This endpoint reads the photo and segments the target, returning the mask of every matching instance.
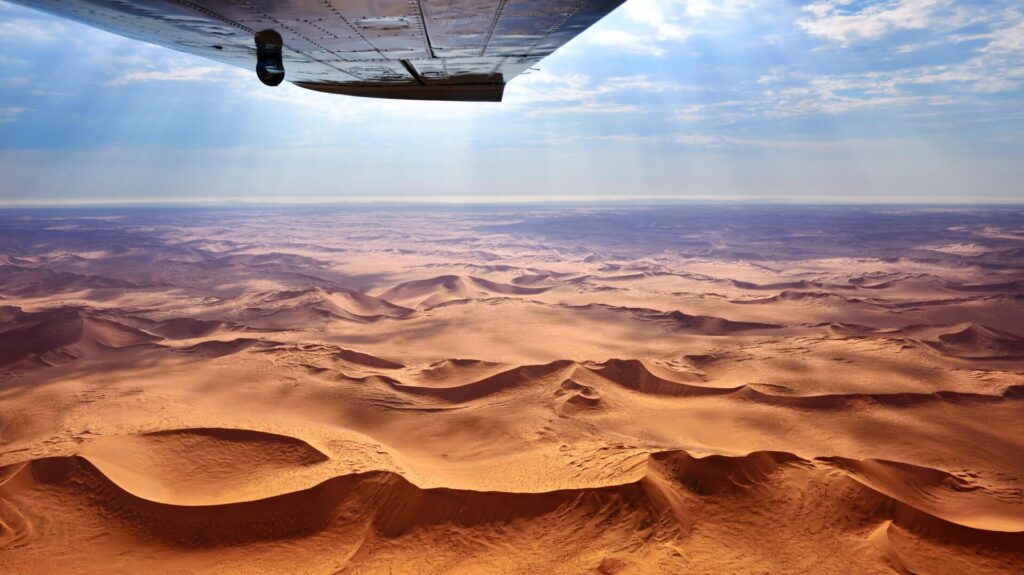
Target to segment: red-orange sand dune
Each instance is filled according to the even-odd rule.
[[[961,209],[663,206],[655,209],[257,210],[14,211],[0,214],[0,573],[919,573],[1024,573],[1024,212],[1018,209]]]

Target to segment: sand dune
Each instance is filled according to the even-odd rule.
[[[690,315],[678,310],[664,311],[653,309],[622,306],[612,306],[607,304],[593,303],[584,305],[564,306],[571,309],[586,310],[604,310],[629,315],[639,320],[658,323],[675,332],[684,332],[690,334],[712,336],[725,336],[755,330],[766,330],[777,329],[784,326],[778,324],[738,321],[733,321],[720,317],[705,315]]]
[[[228,322],[212,320],[199,320],[191,318],[176,318],[155,323],[146,327],[146,331],[166,339],[175,340],[182,340],[225,335],[236,332],[245,331],[244,327]]]
[[[18,296],[28,296],[38,294],[48,294],[86,290],[117,289],[131,289],[139,287],[132,282],[93,274],[78,274],[70,272],[59,272],[44,268],[33,268],[3,264],[0,268],[0,293]]]
[[[410,315],[413,311],[382,299],[347,290],[329,290],[321,288],[312,288],[307,290],[289,291],[275,291],[248,295],[223,302],[222,306],[232,311],[227,315],[251,327],[274,328],[284,328],[295,325],[304,325],[342,319],[359,323],[371,322],[389,318],[401,318]]]
[[[1024,533],[1024,506],[1001,502],[964,479],[942,471],[903,463],[875,460],[854,461],[841,458],[822,458],[847,472],[852,479],[899,504],[896,508],[903,521],[922,522],[916,527],[926,530],[938,530],[940,535],[957,537],[958,533],[942,533],[950,527],[958,527],[976,531],[981,535],[991,532],[994,539],[1004,539],[998,534],[1007,533],[1006,541],[1019,540]]]
[[[521,296],[541,294],[551,288],[544,287],[528,287],[501,283],[471,276],[444,275],[437,277],[403,283],[395,286],[380,294],[380,298],[412,308],[426,308],[453,301],[491,297],[495,295],[517,295]]]
[[[812,291],[785,289],[773,296],[762,298],[734,301],[734,303],[747,304],[760,304],[782,302],[799,302],[816,305],[829,302],[856,304],[862,303],[863,299],[847,297],[843,295],[822,291]],[[759,287],[757,289],[764,289]]]
[[[806,292],[792,291],[788,290],[807,290],[813,288],[820,288],[824,286],[820,283],[803,280],[788,282],[765,284],[759,284],[736,280],[732,280],[732,284],[736,287],[745,290],[772,291],[783,291],[788,294],[798,294]],[[852,279],[849,281],[857,285],[861,284]]]
[[[660,395],[682,396],[727,393],[735,389],[722,389],[698,385],[704,380],[699,375],[682,371],[678,371],[643,360],[622,360],[614,359],[603,363],[587,366],[591,372],[611,381],[639,392]]]
[[[382,358],[352,350],[341,348],[334,348],[332,356],[336,359],[341,360],[348,363],[383,369],[399,369],[404,367],[402,364]]]
[[[593,387],[581,383],[571,378],[563,381],[559,390],[555,391],[556,397],[561,398],[563,402],[560,408],[560,413],[565,413],[569,411],[574,407],[586,409],[596,408],[602,405],[602,401],[601,394]]]
[[[22,360],[33,359],[44,364],[58,363],[111,349],[145,344],[156,341],[160,338],[115,321],[74,308],[64,307],[29,313],[8,307],[6,315],[11,321],[5,321],[5,328],[0,333],[0,365],[12,363]]]
[[[576,275],[572,272],[558,273],[560,272],[546,271],[548,272],[530,273],[517,276],[512,279],[512,283],[516,285],[531,287],[540,284],[555,284],[561,281],[572,278]]]
[[[412,382],[421,382],[423,386],[462,384],[468,383],[476,379],[480,379],[501,373],[509,367],[497,363],[471,359],[444,359],[427,365],[407,375]]]
[[[317,208],[316,218],[290,211],[134,211],[104,223],[105,234],[63,211],[61,231],[45,231],[49,214],[26,211],[0,229],[0,573],[544,573],[559,574],[737,573],[1020,573],[1024,567],[1024,348],[1024,250],[1020,210],[848,211],[839,208],[666,206],[652,209],[395,210]]]
[[[697,366],[707,366],[715,360],[706,356],[687,356],[693,359],[685,364],[673,365],[650,359],[612,359],[602,362],[577,363],[571,360],[559,360],[548,364],[515,367],[476,360],[444,360],[404,372],[389,371],[378,378],[396,390],[457,403],[463,403],[518,389],[526,394],[560,380],[556,395],[579,405],[598,405],[601,391],[611,385],[646,395],[676,397],[729,396],[738,400],[792,408],[828,410],[847,409],[868,404],[902,406],[939,402],[956,404],[987,403],[1015,400],[1021,395],[1024,385],[1011,385],[985,393],[944,390],[925,392],[898,391],[815,394],[774,385],[754,383],[732,386],[730,380],[711,377]]]
[[[751,330],[763,330],[779,328],[778,324],[733,321],[718,317],[701,315],[697,316],[689,315],[679,311],[673,311],[666,314],[666,319],[670,320],[681,329],[704,335],[728,335],[734,333]]]
[[[325,461],[328,457],[302,440],[268,433],[234,429],[184,429],[155,432],[141,435],[104,438],[88,444],[81,454],[104,475],[123,489],[150,501],[189,506],[221,504],[267,497],[267,490],[283,490],[280,486],[289,484],[288,472]]]
[[[938,341],[928,343],[944,353],[967,358],[979,358],[1020,357],[1024,356],[1024,336],[981,325],[970,324],[959,331],[938,335]]]
[[[234,338],[236,339],[224,340],[216,339],[202,342],[189,346],[175,349],[178,353],[201,357],[212,358],[236,354],[242,351],[255,348],[276,348],[280,343],[262,339],[250,338]]]
[[[1024,291],[1024,281],[1017,280],[1007,282],[983,284],[947,284],[947,288],[952,290],[970,292],[994,292],[998,293],[1017,292]]]
[[[397,472],[377,471],[338,475],[300,489],[263,486],[262,498],[199,502],[195,489],[206,498],[219,481],[239,476],[224,469],[218,476],[217,463],[235,463],[255,457],[266,466],[320,464],[327,458],[301,441],[251,432],[219,430],[182,430],[129,439],[141,443],[114,464],[103,458],[116,452],[93,446],[88,455],[43,458],[6,470],[0,492],[12,506],[4,510],[5,542],[19,546],[36,543],[31,510],[12,519],[12,511],[24,502],[41,500],[73,506],[81,516],[108,517],[117,535],[138,545],[190,549],[244,548],[247,544],[320,535],[343,539],[346,533],[387,541],[403,542],[415,550],[427,535],[466,529],[477,538],[497,542],[511,530],[527,533],[561,519],[592,533],[599,524],[634,545],[653,540],[670,541],[702,529],[695,517],[719,506],[735,509],[744,500],[769,499],[796,477],[809,485],[827,486],[850,519],[866,524],[876,520],[940,539],[953,538],[993,549],[1012,549],[1024,541],[1020,509],[979,492],[966,481],[939,470],[881,461],[826,458],[810,461],[786,452],[756,452],[743,456],[694,456],[682,450],[652,453],[640,478],[619,485],[532,493],[504,493],[418,487]],[[899,555],[894,546],[875,529],[868,536],[891,559]],[[371,557],[341,551],[342,566],[356,569]],[[958,518],[956,510],[980,505],[986,511],[981,519],[974,512]],[[452,550],[435,549],[435,561],[453,561]],[[153,491],[155,482],[178,490]],[[821,521],[826,510],[820,509],[811,521]],[[130,473],[122,467],[125,461],[136,466]],[[226,452],[220,441],[234,442]]]
[[[257,266],[272,266],[276,265],[299,266],[305,268],[313,268],[326,266],[329,262],[297,254],[277,252],[259,253],[233,254],[211,259],[203,265],[213,269],[221,269],[225,267],[242,266],[248,267]]]
[[[573,366],[571,361],[560,361],[545,365],[516,367],[479,380],[466,382],[446,380],[425,384],[422,377],[419,384],[406,384],[401,381],[388,379],[388,383],[395,388],[405,392],[419,394],[442,399],[452,402],[463,402],[494,394],[510,388],[525,385],[533,386],[540,380],[558,376]]]
[[[23,468],[3,487],[5,495],[16,497],[35,490],[57,490],[56,498],[70,500],[113,516],[138,539],[150,539],[162,544],[196,547],[211,547],[279,539],[307,535],[327,529],[342,516],[349,515],[368,523],[379,536],[392,538],[433,526],[450,524],[461,528],[487,524],[494,530],[513,520],[568,513],[578,517],[597,512],[606,517],[620,515],[626,506],[641,507],[645,497],[642,489],[635,485],[588,491],[568,491],[531,494],[512,494],[417,488],[399,475],[379,471],[335,477],[304,490],[287,492],[252,501],[206,505],[187,505],[155,502],[136,494],[105,474],[84,457],[38,459]],[[652,512],[641,508],[632,512],[640,517],[634,522],[651,521]]]

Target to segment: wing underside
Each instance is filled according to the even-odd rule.
[[[284,63],[288,80],[305,88],[334,93],[385,98],[500,101],[505,83],[556,50],[619,5],[621,0],[90,0],[14,0],[19,3],[122,35],[250,69],[255,63],[254,34],[271,29],[282,35]]]

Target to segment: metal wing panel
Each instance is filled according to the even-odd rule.
[[[554,28],[549,31],[530,51],[529,56],[535,56],[546,57],[596,23],[602,18],[622,4],[624,0],[588,0],[579,4],[583,4],[579,8],[566,15],[564,19]]]
[[[500,100],[503,84],[554,51],[618,6],[623,0],[73,0],[13,0],[24,5],[76,20],[114,33],[247,68],[255,66],[254,33],[274,29],[284,39],[283,58],[288,80],[301,86],[322,91],[369,96],[421,99]]]
[[[180,2],[169,0],[154,0],[141,3],[116,0],[18,0],[18,3],[80,22],[127,37],[207,57],[227,63],[248,65],[251,61],[252,47],[252,37],[251,32],[228,21],[210,17]],[[243,53],[239,53],[234,50],[224,50],[229,46],[241,49]]]
[[[514,0],[506,3],[500,17],[489,35],[487,43],[481,55],[486,56],[526,56],[534,46],[562,24],[570,16],[587,3],[574,0]]]
[[[426,25],[434,55],[439,58],[473,58],[481,56],[489,33],[500,14],[505,2],[493,0],[420,0]]]

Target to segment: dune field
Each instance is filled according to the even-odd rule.
[[[648,207],[396,207],[10,210],[0,213],[0,573],[551,573],[1024,573],[1024,209],[672,205]]]

